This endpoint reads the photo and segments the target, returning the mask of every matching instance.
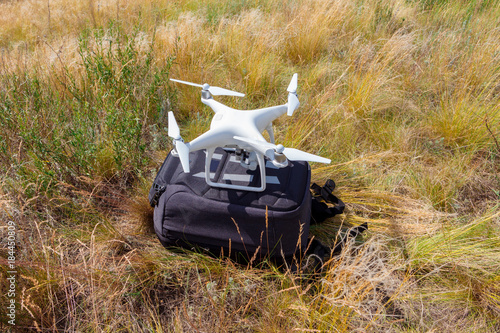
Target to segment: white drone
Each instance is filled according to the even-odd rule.
[[[179,157],[184,172],[190,173],[189,152],[206,149],[205,176],[207,184],[213,187],[260,192],[266,189],[266,168],[265,157],[276,167],[281,168],[288,166],[288,160],[295,161],[305,161],[325,163],[330,163],[331,160],[293,148],[285,148],[282,144],[275,145],[272,121],[286,112],[290,117],[300,104],[296,92],[298,75],[294,74],[288,88],[288,103],[282,105],[253,110],[236,110],[214,100],[212,96],[222,95],[244,97],[244,94],[218,87],[212,87],[207,84],[202,85],[184,81],[172,79],[172,81],[202,88],[201,95],[201,102],[213,109],[215,114],[209,130],[190,142],[185,143],[180,135],[180,131],[172,110],[168,114],[168,134],[173,140],[174,147],[172,154]],[[234,150],[236,158],[244,168],[256,170],[258,164],[260,169],[261,181],[260,187],[213,182],[210,173],[210,166],[214,152],[217,147]],[[267,142],[262,134],[264,130],[268,132],[271,142]]]

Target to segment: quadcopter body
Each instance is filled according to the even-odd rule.
[[[297,160],[326,163],[331,163],[328,159],[293,148],[285,148],[282,144],[275,145],[272,121],[286,113],[291,116],[300,104],[296,93],[297,83],[297,74],[294,74],[288,88],[288,102],[282,105],[252,110],[238,110],[227,106],[213,99],[213,96],[222,95],[243,97],[244,94],[218,87],[212,87],[207,84],[201,85],[180,80],[170,79],[173,81],[202,88],[201,95],[201,101],[212,109],[215,113],[209,130],[190,142],[184,142],[180,135],[180,131],[172,111],[168,115],[168,135],[172,137],[175,148],[172,153],[179,157],[184,172],[190,173],[189,158],[189,152],[200,150],[206,150],[205,173],[206,182],[213,187],[260,192],[266,189],[266,157],[275,167],[282,168],[288,166],[288,160]],[[234,150],[236,158],[243,167],[254,170],[259,166],[261,183],[259,187],[213,182],[210,175],[210,165],[214,152],[217,147]],[[270,143],[266,140],[262,134],[265,130],[269,133]]]

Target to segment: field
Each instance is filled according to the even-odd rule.
[[[221,0],[101,0],[0,0],[0,332],[478,332],[499,332],[500,326],[500,2],[496,0]],[[300,107],[291,118],[283,116],[274,123],[277,142],[331,158],[331,165],[312,164],[312,180],[320,184],[330,177],[338,184],[335,192],[346,204],[345,213],[311,229],[311,234],[329,244],[352,227],[367,222],[370,230],[348,244],[340,255],[326,262],[321,275],[314,278],[266,263],[253,267],[190,252],[164,250],[151,229],[152,210],[146,197],[155,174],[172,145],[167,135],[167,112],[173,110],[187,142],[208,129],[212,112],[199,101],[199,89],[172,84],[170,78],[214,85],[246,93],[246,98],[225,97],[220,100],[236,108],[247,109],[286,103],[286,86],[294,72],[298,72]],[[15,296],[10,295],[9,235],[15,228]],[[15,299],[15,326],[11,325],[7,307]]]

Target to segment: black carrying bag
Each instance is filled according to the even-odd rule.
[[[206,251],[215,256],[226,256],[245,262],[256,262],[266,259],[281,263],[288,262],[296,256],[308,256],[314,258],[313,265],[316,271],[321,267],[324,258],[339,253],[349,238],[354,238],[368,228],[366,224],[353,228],[332,247],[326,246],[316,239],[308,239],[310,225],[320,223],[326,219],[343,213],[345,204],[332,193],[335,188],[334,180],[328,180],[323,187],[313,183],[309,189],[311,173],[309,163],[300,161],[290,162],[287,167],[279,169],[273,166],[271,162],[266,162],[267,186],[264,192],[241,191],[211,187],[205,182],[205,151],[190,152],[190,174],[184,173],[178,157],[169,154],[158,172],[149,194],[149,201],[154,210],[154,229],[161,243],[166,247],[179,247]],[[210,167],[212,181],[229,183],[239,185],[260,186],[260,170],[251,171],[240,166],[234,157],[234,152],[217,149]]]
[[[242,191],[211,187],[205,182],[205,151],[190,152],[190,174],[184,173],[178,157],[169,154],[158,172],[149,194],[149,200],[154,209],[154,226],[156,234],[165,247],[178,246],[190,249],[204,249],[217,256],[221,255],[251,261],[259,261],[266,258],[277,261],[288,260],[298,253],[304,252],[307,247],[310,221],[311,217],[310,167],[308,163],[300,161],[290,162],[286,168],[276,168],[270,162],[266,162],[267,186],[264,192]],[[261,183],[259,168],[254,171],[243,168],[234,157],[234,152],[217,148],[210,167],[212,181],[258,187]]]

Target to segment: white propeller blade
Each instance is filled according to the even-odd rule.
[[[288,97],[287,110],[287,114],[288,116],[292,116],[293,112],[299,107],[300,103],[298,98],[296,94],[292,93],[289,93]]]
[[[303,161],[316,162],[328,164],[332,161],[331,160],[323,157],[302,151],[298,149],[292,148],[284,148],[283,153],[289,160],[294,161]],[[281,149],[278,149],[284,147],[280,145],[275,145],[268,142],[243,137],[235,136],[233,138],[240,141],[247,143],[251,146],[258,150],[265,152],[265,155],[272,159],[274,156],[269,156],[268,151],[270,149],[277,151]]]
[[[180,140],[181,138],[180,134],[180,130],[176,121],[174,115],[172,111],[169,111],[168,114],[168,135],[174,139],[175,140]]]
[[[176,79],[172,79],[172,78],[169,80],[176,82],[184,84],[203,88],[203,85],[190,82],[180,80]]]
[[[303,161],[316,162],[328,164],[332,161],[331,160],[323,157],[302,151],[297,149],[291,148],[285,148],[283,152],[283,153],[289,160],[294,161]]]
[[[216,87],[209,87],[208,91],[213,95],[216,96],[220,95],[223,96],[229,96],[244,97],[245,95],[245,94],[229,90],[224,88]]]
[[[298,77],[298,74],[296,73],[294,74],[293,75],[291,81],[287,89],[288,92],[292,93],[296,93]]]
[[[189,148],[184,142],[180,140],[176,140],[175,143],[176,150],[179,156],[181,164],[185,173],[189,173],[190,171],[189,158]]]
[[[175,148],[179,156],[181,164],[185,173],[190,173],[189,158],[189,147],[183,141],[180,135],[180,130],[174,116],[173,112],[169,110],[168,115],[168,135],[174,139]]]
[[[197,87],[201,87],[203,90],[207,90],[214,96],[232,96],[243,97],[246,95],[245,94],[234,91],[219,87],[213,87],[207,84],[203,85],[185,81],[174,79],[169,79],[172,81],[180,83]]]
[[[299,107],[300,103],[296,93],[298,82],[298,75],[297,73],[293,74],[293,75],[287,90],[289,92],[288,97],[287,110],[287,114],[288,116],[292,116],[293,112]]]

